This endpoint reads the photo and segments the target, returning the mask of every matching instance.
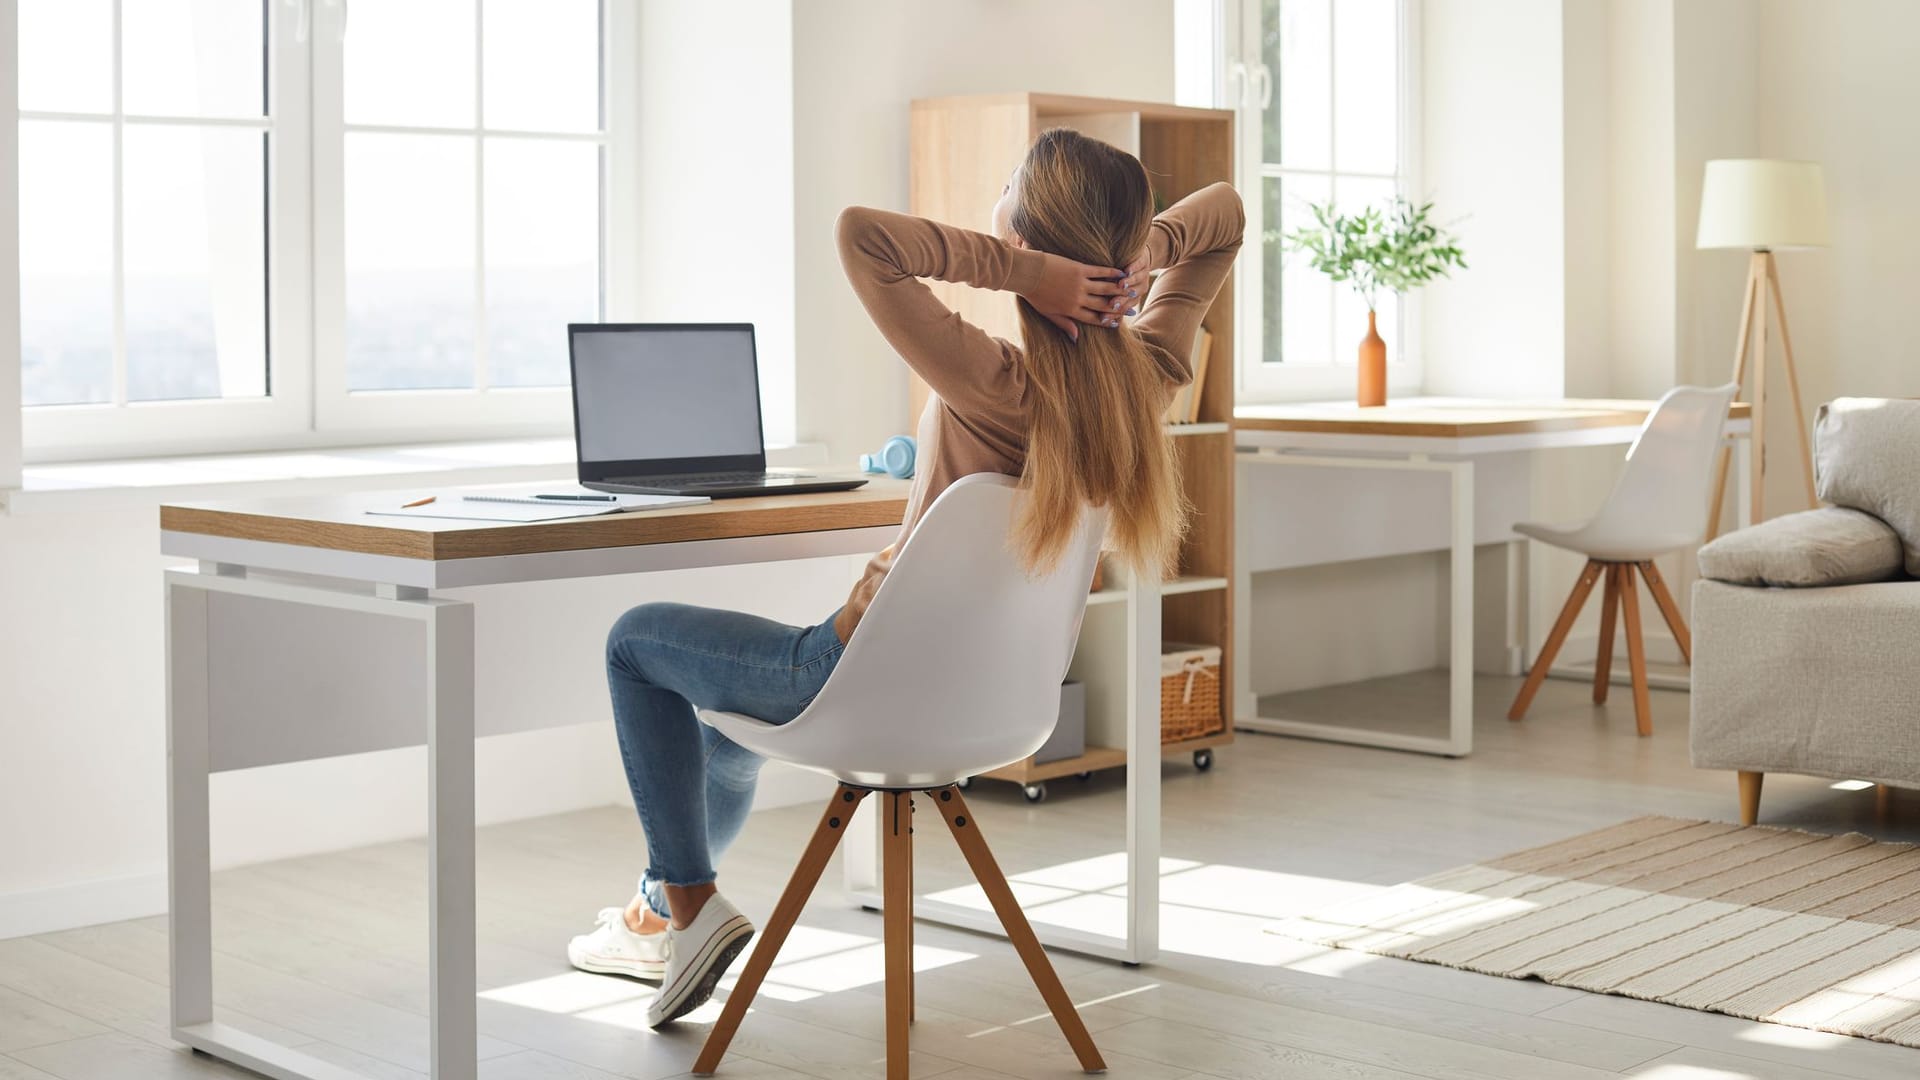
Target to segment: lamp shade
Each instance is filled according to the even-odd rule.
[[[1706,162],[1696,247],[1762,249],[1823,247],[1829,242],[1822,168],[1817,163],[1766,159],[1720,159]]]

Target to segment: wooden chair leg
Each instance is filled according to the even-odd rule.
[[[1737,775],[1740,803],[1741,821],[1743,825],[1756,825],[1764,775],[1762,772],[1739,771]]]
[[[1508,713],[1508,719],[1517,721],[1522,718],[1544,679],[1553,659],[1562,645],[1601,572],[1603,564],[1590,559],[1584,568],[1548,638]]]
[[[1653,562],[1648,561],[1638,564],[1649,589],[1679,647],[1685,662],[1691,664],[1691,647],[1690,634],[1676,603]]]
[[[888,1080],[909,1080],[908,1067],[913,973],[912,942],[913,897],[911,879],[912,845],[910,792],[886,792],[880,805],[882,834],[886,1073]]]
[[[1619,567],[1611,564],[1606,567],[1602,612],[1593,686],[1592,700],[1597,705],[1606,703],[1609,690],[1617,611],[1619,604]]]
[[[1652,731],[1643,634],[1633,566],[1623,564],[1620,568],[1621,578],[1620,585],[1621,615],[1625,625],[1637,728],[1639,736],[1650,736]]]
[[[1025,966],[1085,1072],[1105,1072],[1106,1066],[1080,1016],[1052,966],[984,840],[956,785],[929,792]]]
[[[786,937],[790,933],[861,800],[869,793],[865,790],[841,784],[829,802],[789,882],[781,896],[721,1014],[714,1025],[692,1070],[696,1076],[713,1075]]]

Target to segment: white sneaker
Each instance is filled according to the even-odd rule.
[[[671,946],[670,934],[666,931],[649,934],[634,933],[627,925],[623,909],[610,907],[600,911],[596,930],[570,939],[567,949],[569,962],[576,968],[587,972],[627,976],[650,981],[660,981],[667,969]]]
[[[723,974],[754,934],[754,926],[730,902],[716,893],[705,902],[696,918],[684,929],[668,929],[667,970],[660,990],[648,1009],[648,1025],[655,1028],[691,1012],[709,999]]]

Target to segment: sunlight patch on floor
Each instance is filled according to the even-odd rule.
[[[1633,1080],[1767,1080],[1764,1076],[1757,1072],[1737,1071],[1674,1063],[1656,1065],[1647,1070],[1630,1074]]]
[[[651,985],[617,977],[576,971],[483,991],[478,994],[479,998],[550,1013],[573,1014],[594,1008],[637,999],[644,1001],[653,998],[654,989]]]
[[[796,925],[758,992],[780,1001],[798,1002],[885,981],[884,947],[879,937]],[[639,1029],[645,1028],[645,1010],[657,991],[652,984],[611,976],[576,971],[482,991],[479,997],[500,1003]],[[912,963],[916,972],[929,971],[978,958],[977,953],[915,944]],[[751,947],[737,956],[718,985],[731,992],[752,953]]]

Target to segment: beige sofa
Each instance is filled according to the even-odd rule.
[[[1694,588],[1691,753],[1694,767],[1736,771],[1743,823],[1756,821],[1763,774],[1781,772],[1864,780],[1895,787],[1920,787],[1920,431],[1920,400],[1840,399],[1822,407],[1815,424],[1817,491],[1826,507],[1772,520],[1715,540],[1699,552],[1701,579]]]

